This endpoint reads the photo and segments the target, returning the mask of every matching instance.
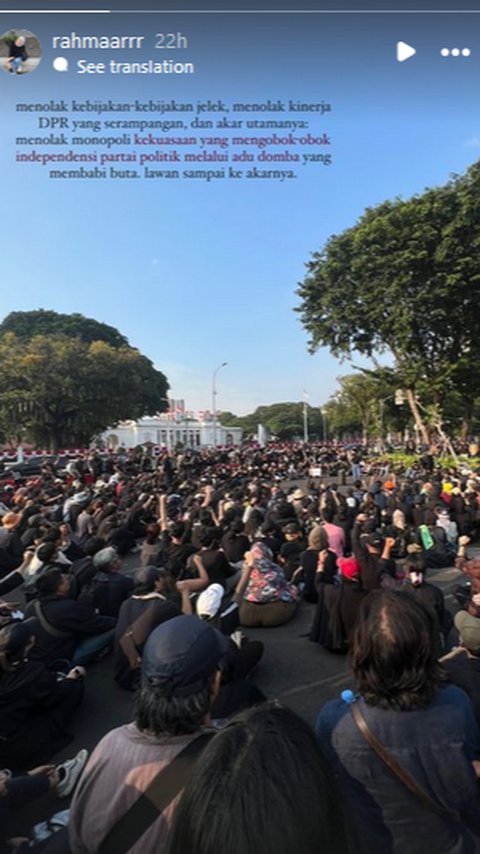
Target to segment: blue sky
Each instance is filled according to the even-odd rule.
[[[0,165],[4,200],[0,242],[3,264],[0,314],[43,307],[63,312],[77,311],[116,326],[169,377],[173,397],[185,398],[189,409],[210,407],[212,371],[224,360],[229,363],[218,376],[218,408],[244,414],[265,403],[301,399],[306,388],[313,406],[324,402],[334,390],[336,376],[350,372],[349,362],[341,365],[324,350],[309,356],[306,336],[293,309],[298,300],[294,291],[312,251],[319,250],[329,236],[351,226],[367,206],[445,182],[452,172],[462,172],[480,156],[480,127],[478,101],[480,16],[319,16],[108,16],[16,16],[0,15],[1,30],[23,26],[39,35],[45,53],[38,71],[20,78],[0,73]],[[36,135],[33,116],[15,114],[16,100],[46,101],[53,97],[127,100],[132,97],[192,101],[204,98],[255,101],[279,98],[331,102],[334,110],[326,117],[313,119],[315,131],[332,134],[333,166],[300,167],[296,181],[275,182],[119,181],[49,181],[42,167],[14,163],[15,135]],[[147,33],[179,30],[189,35],[189,55],[174,58],[194,61],[198,72],[193,77],[102,77],[53,72],[51,34],[76,33]],[[401,65],[395,61],[395,44],[399,39],[416,46],[418,55]],[[470,47],[470,59],[441,58],[441,47]],[[117,60],[159,58],[148,47],[138,56],[114,55]],[[63,52],[73,65],[86,52]],[[87,59],[105,59],[106,51],[91,52]]]

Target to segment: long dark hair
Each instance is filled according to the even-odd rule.
[[[374,591],[363,601],[353,638],[352,665],[357,689],[363,696],[368,705],[403,711],[428,706],[432,701],[437,688],[443,679],[443,671],[437,660],[436,637],[438,630],[434,614],[418,600],[407,592]]]
[[[266,704],[247,711],[234,720],[215,736],[202,754],[190,778],[176,812],[169,847],[169,854],[217,854],[222,851],[232,854],[343,854],[347,852],[344,822],[336,786],[310,727],[290,710]]]

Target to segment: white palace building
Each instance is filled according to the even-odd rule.
[[[179,445],[196,449],[214,447],[240,445],[242,438],[242,428],[232,427],[225,428],[221,424],[221,413],[215,420],[209,412],[206,416],[194,416],[166,414],[142,418],[137,421],[128,421],[120,422],[116,427],[109,429],[99,437],[106,447],[114,449],[123,445],[126,449],[149,444],[170,450]]]

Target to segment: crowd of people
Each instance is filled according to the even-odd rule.
[[[283,852],[420,852],[431,837],[438,852],[473,852],[478,832],[476,792],[480,766],[480,674],[480,560],[468,557],[480,530],[480,470],[442,467],[427,450],[411,468],[397,471],[371,461],[364,448],[274,443],[268,445],[212,450],[87,452],[70,461],[48,461],[39,474],[19,481],[4,472],[0,484],[0,597],[0,620],[0,787],[1,845],[21,851],[70,850],[73,854],[150,851],[180,854]],[[354,690],[321,709],[315,733],[291,711],[267,700],[253,676],[269,638],[248,639],[248,629],[279,627],[294,619],[299,606],[311,612],[311,628],[306,639],[335,654],[350,652]],[[132,693],[133,721],[106,734],[88,760],[86,750],[62,764],[47,764],[72,740],[91,666],[110,655],[112,684]],[[65,830],[44,841],[11,837],[9,828],[30,800],[51,789],[64,798],[75,790]],[[439,587],[427,579],[429,572],[454,565],[465,574],[456,592],[459,609],[453,618]]]

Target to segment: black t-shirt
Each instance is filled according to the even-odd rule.
[[[228,560],[223,552],[215,549],[205,549],[200,551],[199,556],[209,577],[210,584],[217,583],[225,587],[226,581],[228,577],[234,574],[234,571],[231,567]]]
[[[221,544],[222,548],[228,560],[232,563],[236,563],[242,560],[246,551],[248,551],[250,547],[250,542],[248,537],[243,534],[234,535],[227,533],[222,537]]]

